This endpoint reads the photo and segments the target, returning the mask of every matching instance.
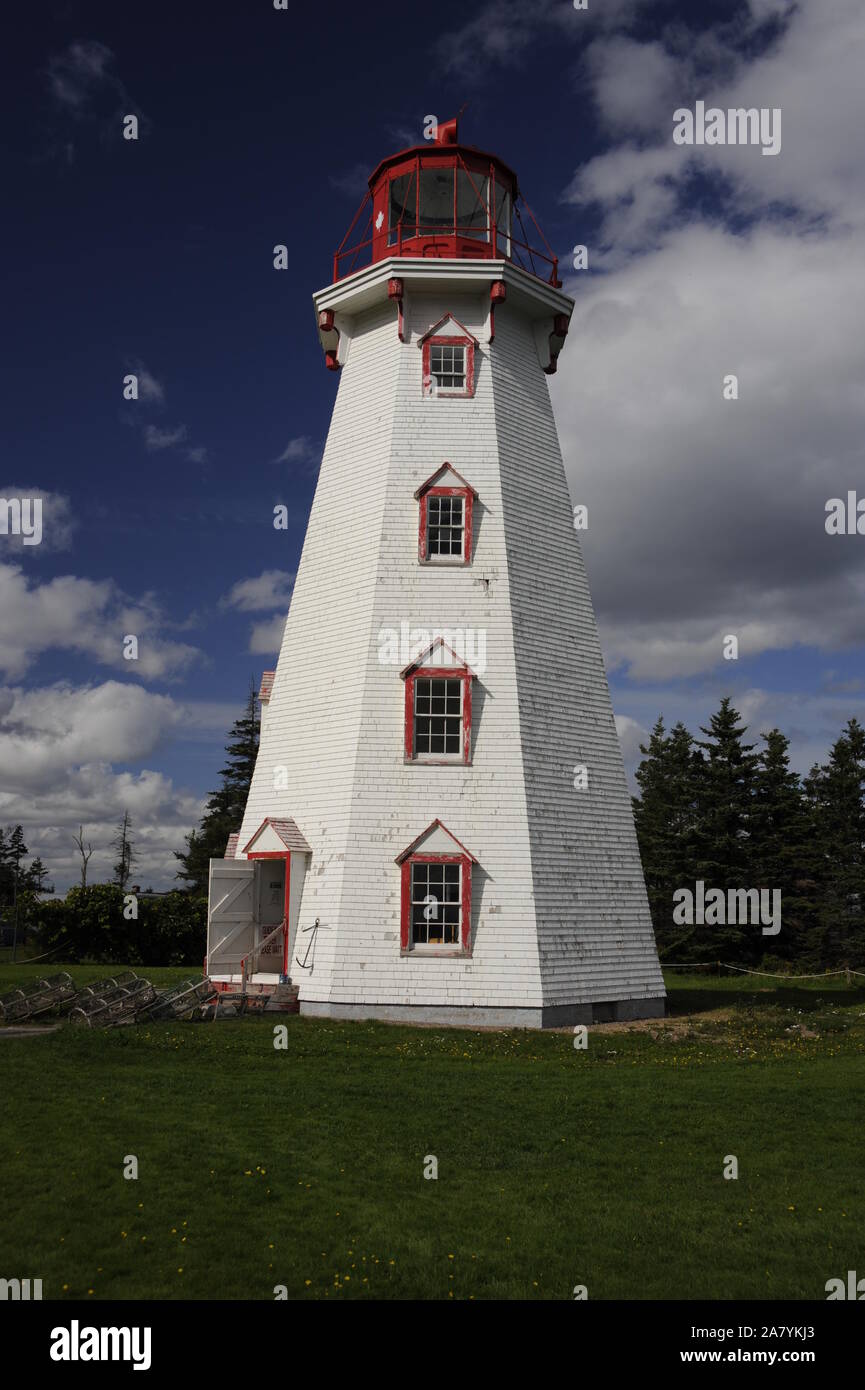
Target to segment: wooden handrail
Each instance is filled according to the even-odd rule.
[[[247,969],[247,961],[251,958],[255,963],[266,945],[280,931],[286,933],[288,929],[288,922],[286,917],[264,938],[258,946],[241,959],[241,975],[242,979],[241,986],[242,993],[246,993]]]

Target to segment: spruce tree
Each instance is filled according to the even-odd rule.
[[[865,730],[853,717],[831,749],[827,764],[813,770],[808,780],[808,788],[814,815],[814,837],[816,872],[820,879],[820,896],[817,929],[820,957],[827,967],[847,964],[857,967],[865,962]]]
[[[50,894],[54,892],[54,887],[46,882],[48,875],[48,870],[38,855],[33,860],[26,872],[26,886],[28,890],[38,893]]]
[[[771,952],[789,960],[800,958],[808,951],[809,933],[814,921],[814,890],[816,885],[811,872],[811,820],[800,777],[789,765],[789,740],[777,728],[761,735],[766,746],[760,750],[754,776],[750,829],[751,887],[781,892],[781,933],[771,940]]]
[[[223,857],[229,835],[240,829],[257,756],[259,740],[259,723],[256,686],[252,680],[244,712],[231,728],[225,748],[228,763],[220,770],[221,786],[209,795],[206,811],[199,828],[187,835],[185,852],[174,852],[180,864],[177,875],[191,892],[208,892],[209,859]]]
[[[19,891],[22,886],[21,860],[29,853],[24,840],[23,827],[19,824],[13,827],[7,826],[5,832],[0,828],[0,902],[11,903],[15,896],[16,886]]]
[[[5,831],[0,826],[0,907],[11,899],[12,873],[7,840]]]
[[[753,744],[744,743],[745,728],[729,697],[724,697],[708,728],[700,726],[707,738],[695,741],[703,756],[698,768],[695,849],[695,877],[704,882],[706,892],[713,889],[727,890],[752,888],[750,842],[756,762]],[[698,929],[710,954],[722,959],[758,959],[762,954],[764,940],[759,925],[709,923]]]
[[[659,950],[662,954],[683,941],[683,930],[672,921],[674,891],[692,879],[691,865],[695,807],[695,757],[692,737],[681,721],[665,736],[663,720],[660,716],[652,731],[648,745],[639,745],[644,758],[635,774],[641,796],[634,799],[634,815],[653,925]],[[692,935],[690,927],[684,933],[684,940]]]
[[[652,920],[656,936],[659,940],[668,902],[667,891],[669,876],[667,860],[670,848],[667,792],[665,770],[666,739],[663,718],[659,716],[653,728],[647,745],[639,744],[643,758],[634,775],[641,793],[632,799],[635,825]]]
[[[697,813],[698,781],[702,762],[690,732],[680,720],[673,727],[669,735],[667,752],[668,772],[668,793],[670,805],[670,831],[672,839],[671,858],[672,879],[675,887],[681,887],[694,878],[695,840],[697,829]]]
[[[18,824],[12,829],[7,842],[7,850],[9,861],[14,864],[16,872],[20,878],[20,866],[22,860],[29,852],[25,843],[22,826]]]

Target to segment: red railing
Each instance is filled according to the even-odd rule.
[[[516,235],[516,228],[493,223],[482,230],[459,225],[455,215],[453,222],[432,224],[400,219],[396,228],[396,238],[391,241],[392,229],[385,233],[384,248],[379,256],[373,257],[373,243],[382,241],[382,233],[372,234],[372,195],[367,193],[333,259],[333,283],[340,280],[378,259],[411,255],[415,249],[412,243],[419,243],[417,254],[424,255],[423,244],[435,241],[452,248],[444,251],[440,258],[497,259],[504,258],[556,288],[562,287],[558,275],[558,262],[525,201],[514,204],[514,214],[523,236]],[[546,249],[530,245],[522,217],[523,208],[531,219]],[[370,211],[361,239],[350,246],[346,247],[364,209],[369,203]]]

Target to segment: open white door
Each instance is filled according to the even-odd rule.
[[[242,959],[255,947],[254,922],[255,916],[257,865],[255,861],[210,859],[207,959],[207,972],[211,979],[240,974]]]

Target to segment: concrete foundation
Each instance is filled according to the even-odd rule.
[[[450,1006],[425,1006],[364,1003],[335,1003],[327,1001],[301,1000],[300,1013],[304,1016],[349,1020],[372,1020],[409,1024],[428,1024],[459,1028],[486,1027],[542,1029],[608,1022],[629,1021],[646,1018],[660,1018],[665,1016],[665,997],[547,1006],[541,1008]]]

